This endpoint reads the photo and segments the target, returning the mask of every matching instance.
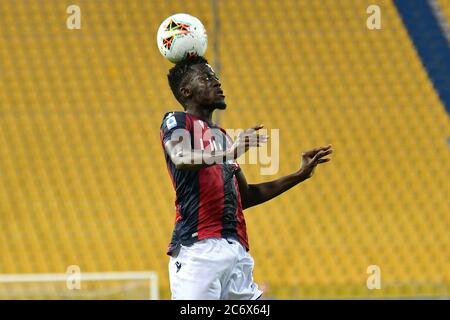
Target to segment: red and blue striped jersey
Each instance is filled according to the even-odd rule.
[[[176,209],[175,225],[172,237],[168,250],[168,255],[180,245],[189,245],[197,241],[208,238],[233,238],[237,240],[248,250],[249,248],[246,227],[236,174],[241,169],[236,161],[229,161],[194,170],[177,169],[164,148],[165,143],[172,138],[178,140],[177,136],[188,133],[192,149],[209,151],[218,150],[224,150],[232,145],[232,140],[225,130],[193,115],[185,112],[171,112],[164,115],[160,130],[160,135],[169,174],[176,193],[175,205]]]

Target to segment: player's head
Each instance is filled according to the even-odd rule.
[[[211,110],[216,109],[225,109],[226,105],[220,81],[206,59],[202,57],[194,57],[182,61],[178,63],[169,71],[168,78],[169,84],[175,97],[182,105],[186,110],[190,107],[199,107],[206,108]]]

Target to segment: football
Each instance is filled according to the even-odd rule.
[[[163,56],[173,63],[176,63],[181,61],[188,57],[195,56],[203,56],[207,48],[207,33],[201,21],[197,18],[189,14],[179,13],[166,18],[161,24],[157,33],[157,44],[160,51]]]

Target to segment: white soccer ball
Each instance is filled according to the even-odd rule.
[[[190,56],[203,56],[207,48],[207,36],[205,28],[199,19],[188,14],[180,13],[169,17],[162,22],[157,33],[157,45],[162,55],[172,62],[176,63]]]

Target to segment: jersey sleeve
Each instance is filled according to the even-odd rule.
[[[182,112],[172,112],[170,113],[166,113],[163,119],[160,130],[162,143],[164,144],[171,139],[173,133],[177,130],[189,130],[187,120],[186,113]]]

